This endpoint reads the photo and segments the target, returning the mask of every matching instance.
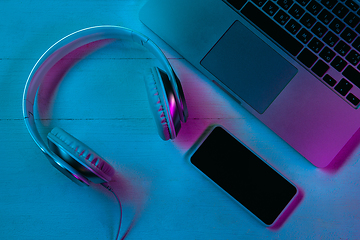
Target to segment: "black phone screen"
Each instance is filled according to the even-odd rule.
[[[273,169],[241,143],[222,128],[217,126],[213,130],[191,157],[190,161],[194,165],[214,182],[222,188],[234,198],[267,225],[271,225],[297,193],[296,187]]]

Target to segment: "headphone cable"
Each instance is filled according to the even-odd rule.
[[[118,196],[109,185],[109,184],[105,182],[106,183],[101,183],[101,185],[110,191],[114,195],[118,202],[119,203],[120,215],[119,225],[117,233],[115,240],[117,240],[119,237],[122,221],[122,205],[120,200]],[[125,234],[124,236],[120,239],[124,239],[125,238]]]

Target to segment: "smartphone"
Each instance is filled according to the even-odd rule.
[[[295,197],[298,192],[297,187],[279,173],[245,145],[238,140],[222,127],[216,126],[195,151],[190,158],[191,163],[215,183],[223,189],[250,212],[267,226],[272,226],[284,210]]]

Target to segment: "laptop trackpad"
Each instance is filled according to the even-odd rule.
[[[233,24],[200,62],[203,67],[204,67],[226,86],[252,107],[259,113],[263,113],[285,87],[297,72],[297,69],[238,21]]]

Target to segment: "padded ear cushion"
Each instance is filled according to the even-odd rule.
[[[169,140],[171,137],[170,133],[169,122],[164,111],[165,107],[164,103],[161,99],[159,91],[156,80],[154,79],[158,76],[153,72],[156,71],[152,69],[152,74],[149,75],[144,78],[145,83],[148,97],[149,101],[150,107],[152,111],[157,128],[158,132],[160,136],[163,140]]]
[[[48,135],[49,148],[53,151],[77,170],[85,177],[91,181],[95,183],[99,183],[106,182],[110,181],[115,172],[111,165],[91,149],[83,143],[68,133],[61,129],[56,126]]]

